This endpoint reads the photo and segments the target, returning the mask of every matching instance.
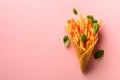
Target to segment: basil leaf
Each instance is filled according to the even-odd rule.
[[[99,27],[98,23],[94,23],[94,32],[97,33],[98,31],[98,25]]]
[[[94,19],[92,15],[87,15],[87,18],[89,18],[93,20]]]
[[[64,44],[66,47],[69,46],[70,42],[68,36],[65,35],[63,39]]]
[[[94,54],[94,58],[97,59],[103,56],[104,54],[104,50],[99,50]]]
[[[84,34],[82,34],[81,37],[82,42],[85,42],[86,40],[86,35]]]
[[[74,7],[73,10],[72,10],[75,15],[77,15],[77,11]]]
[[[93,23],[97,23],[97,20],[92,20]]]

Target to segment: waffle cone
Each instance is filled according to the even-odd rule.
[[[76,53],[80,66],[81,71],[84,73],[87,65],[93,52],[93,51],[98,40],[97,38],[96,40],[93,44],[89,46],[89,48],[84,51],[80,48],[79,47],[79,46],[73,43],[73,45],[75,49]]]

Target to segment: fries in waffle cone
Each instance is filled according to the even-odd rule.
[[[76,53],[80,66],[82,72],[84,72],[89,61],[95,47],[98,40],[98,34],[100,26],[101,26],[102,20],[98,23],[97,20],[95,21],[92,16],[89,15],[88,17],[84,18],[80,15],[79,19],[76,19],[76,20],[72,18],[69,20],[68,21],[66,27],[65,27],[67,31],[71,41],[72,41],[73,45],[75,49]]]

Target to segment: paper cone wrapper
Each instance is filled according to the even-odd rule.
[[[81,71],[84,73],[87,65],[92,54],[96,44],[98,40],[97,38],[96,41],[90,46],[89,47],[86,51],[82,52],[84,51],[80,48],[79,47],[79,46],[73,43],[73,45],[75,49],[76,53],[80,66]]]

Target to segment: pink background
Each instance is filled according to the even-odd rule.
[[[0,80],[120,80],[120,36],[120,1],[118,0],[58,0],[4,0],[0,0]],[[74,16],[71,11],[74,6],[78,11],[80,15],[81,13],[85,18],[85,15],[89,14],[93,14],[96,19],[103,19],[103,22],[102,27],[100,31],[100,39],[97,46],[95,50],[100,49],[104,49],[105,53],[102,59],[100,60],[96,60],[92,57],[89,64],[87,70],[87,74],[83,75],[80,70],[76,55],[75,56],[73,47],[66,48],[63,43],[63,37],[66,33],[64,27],[66,23],[66,22],[70,17],[74,17]]]

